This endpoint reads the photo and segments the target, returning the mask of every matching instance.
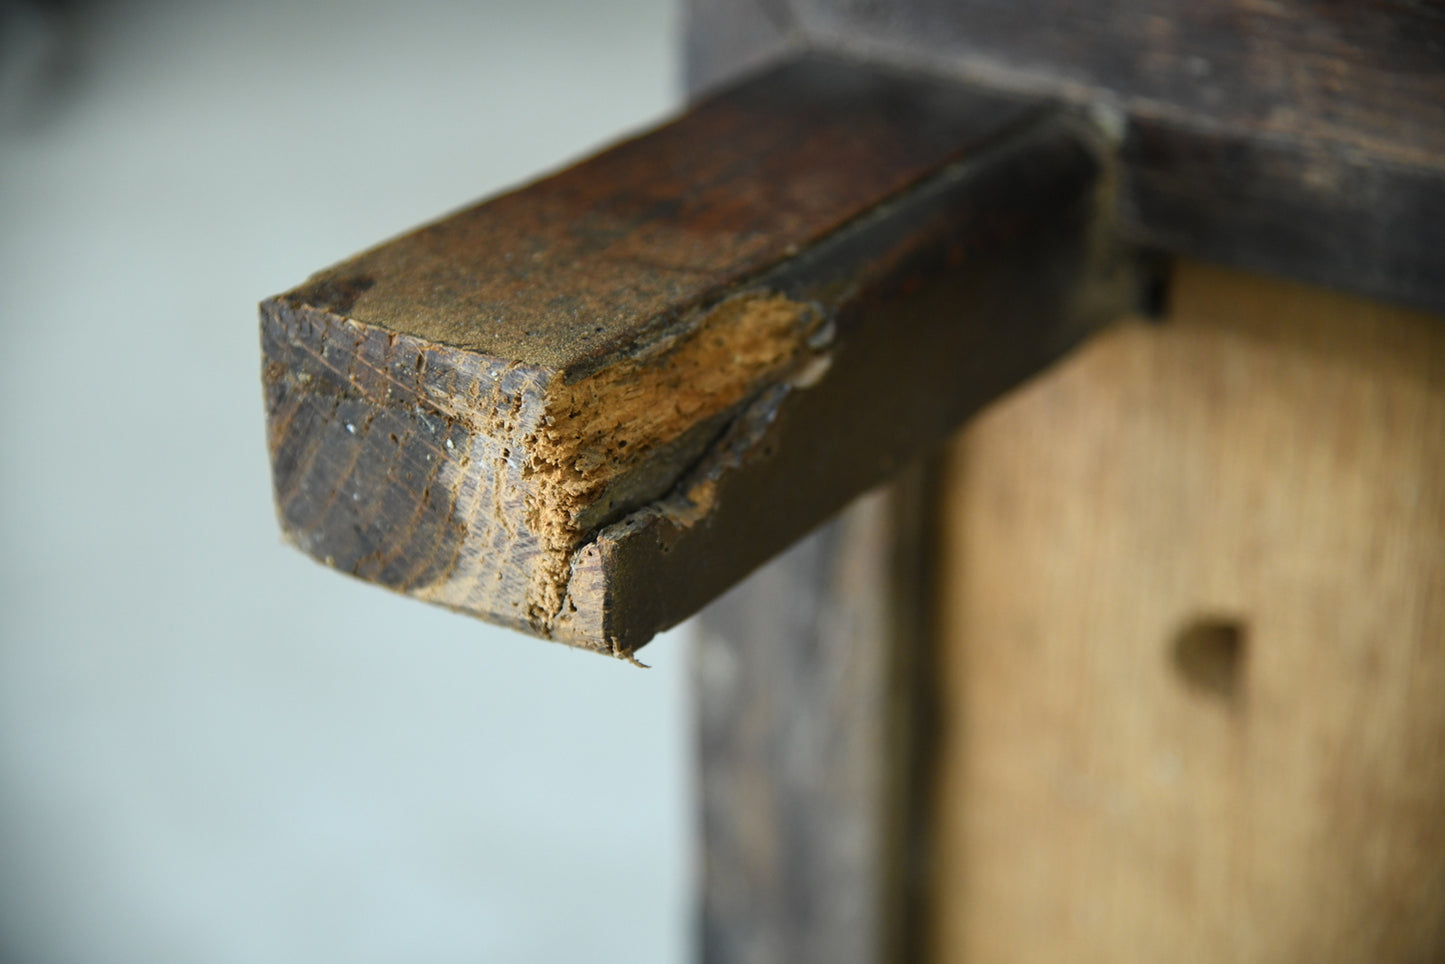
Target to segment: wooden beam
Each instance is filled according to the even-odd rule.
[[[543,636],[623,656],[683,618],[958,424],[969,413],[1056,357],[1131,301],[1132,275],[1099,212],[1109,206],[1106,154],[1087,123],[1048,105],[835,60],[805,59],[722,92],[676,121],[527,187],[465,210],[326,270],[261,307],[269,437],[280,522],[296,545],[336,568],[410,594]]]

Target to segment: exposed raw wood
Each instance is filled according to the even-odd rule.
[[[951,451],[941,585],[943,711],[931,932],[938,961],[1241,961],[1396,962],[1445,960],[1445,366],[1445,327],[1439,318],[1187,262],[1177,271],[1173,310],[1164,325],[1124,325],[1099,336],[1065,363],[975,419]]]
[[[925,706],[918,670],[929,627],[921,623],[929,596],[931,489],[923,469],[913,469],[888,488],[871,493],[707,608],[701,621],[697,654],[703,852],[701,957],[708,964],[862,964],[909,959],[920,932],[913,899],[923,886],[915,858],[920,761],[913,753]]]
[[[1132,298],[1130,274],[1098,212],[1108,207],[1106,166],[1088,125],[1047,106],[837,61],[806,59],[722,93],[670,124],[512,194],[496,198],[355,257],[262,306],[269,437],[281,524],[295,544],[339,570],[546,637],[624,655],[686,616],[957,424],[970,411],[1065,351]]]
[[[1314,0],[1129,0],[1080,4],[1071,0],[757,0],[732,7],[713,0],[690,0],[691,17],[700,25],[689,35],[719,37],[717,44],[693,43],[694,78],[709,81],[793,44],[949,71],[977,83],[1107,107],[1117,112],[1125,135],[1120,217],[1135,239],[1173,251],[1445,311],[1445,5],[1413,0],[1318,1]]]

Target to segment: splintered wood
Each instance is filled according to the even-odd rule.
[[[290,540],[328,565],[414,596],[550,638],[623,656],[693,611],[955,425],[964,415],[1064,351],[1128,299],[1128,271],[1097,229],[1103,168],[1089,135],[1076,121],[1040,105],[833,60],[797,61],[717,96],[676,121],[521,190],[478,205],[357,256],[262,304],[263,375],[278,514]]]
[[[353,451],[344,466],[351,488],[331,495],[322,509],[371,524],[370,539],[328,539],[335,527],[292,528],[298,546],[364,578],[411,589],[420,598],[465,610],[502,613],[502,619],[552,635],[578,609],[566,599],[572,552],[586,534],[631,508],[660,499],[674,489],[678,468],[696,460],[724,418],[763,384],[778,383],[816,357],[807,344],[817,325],[816,312],[776,295],[731,298],[706,315],[681,344],[659,343],[650,357],[632,358],[569,383],[560,374],[487,363],[477,355],[415,344],[415,339],[374,333],[370,341],[354,325],[338,332],[314,311],[278,312],[275,321],[287,342],[274,345],[268,377],[279,400],[277,434],[290,430],[293,422],[340,417]],[[679,490],[668,509],[680,517],[706,511],[709,497],[704,485]],[[410,519],[413,539],[397,539],[388,504],[414,504]],[[327,363],[338,338],[354,337],[345,372]],[[287,481],[304,467],[289,459],[276,465]],[[444,506],[431,497],[434,489],[452,504]]]

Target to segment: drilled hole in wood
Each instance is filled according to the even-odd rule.
[[[1189,620],[1176,635],[1172,644],[1171,658],[1175,669],[1190,688],[1227,702],[1235,702],[1239,697],[1243,683],[1243,672],[1247,641],[1247,627],[1241,619],[1206,614]]]
[[[1153,322],[1163,322],[1169,315],[1172,274],[1172,264],[1169,258],[1161,252],[1150,252],[1139,255],[1139,287],[1137,295],[1137,309],[1143,318]]]

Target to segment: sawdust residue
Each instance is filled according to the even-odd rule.
[[[559,375],[549,388],[541,426],[528,439],[526,523],[539,540],[541,551],[533,566],[528,595],[530,622],[544,632],[564,605],[573,549],[588,535],[580,521],[609,487],[644,468],[663,448],[694,427],[744,404],[764,386],[781,380],[817,358],[808,343],[821,321],[813,307],[771,292],[739,295],[715,307],[693,328],[636,359],[609,367],[569,385]]]

